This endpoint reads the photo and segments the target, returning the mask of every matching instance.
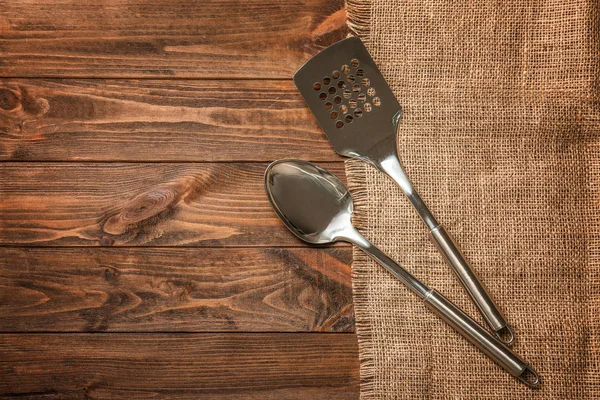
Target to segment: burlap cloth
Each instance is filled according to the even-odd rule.
[[[440,1],[420,0],[347,0],[350,30],[362,37],[404,108],[398,136],[400,158],[415,186],[441,222],[451,232],[516,331],[515,351],[529,361],[543,377],[543,388],[536,391],[525,388],[428,311],[416,297],[359,251],[354,251],[353,276],[355,308],[361,361],[361,399],[433,398],[438,399],[529,398],[588,399],[600,396],[599,279],[599,101],[599,5],[596,0],[511,0],[503,1],[467,0]],[[394,183],[360,161],[347,161],[347,175],[356,205],[355,222],[361,232],[431,287],[436,288],[478,320],[484,323],[455,277],[426,237],[426,229]]]

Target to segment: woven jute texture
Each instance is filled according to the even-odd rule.
[[[361,364],[361,399],[547,399],[587,399],[600,397],[600,304],[599,131],[599,5],[596,0],[442,0],[347,0],[349,25],[353,33],[362,37],[403,107],[403,116],[398,133],[398,148],[402,163],[422,197],[457,242],[517,333],[514,349],[542,375],[543,388],[532,391],[502,370],[435,316],[397,280],[358,251],[354,251],[353,282]],[[399,189],[388,178],[362,162],[353,159],[346,164],[348,179],[355,202],[355,223],[361,232],[432,288],[436,288],[479,322],[484,323],[462,287],[428,240],[424,226]]]

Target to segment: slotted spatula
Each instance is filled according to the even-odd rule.
[[[396,182],[408,198],[428,228],[431,240],[457,275],[488,324],[502,342],[509,344],[515,339],[513,332],[448,233],[436,220],[408,179],[399,161],[396,146],[396,133],[401,114],[401,107],[361,40],[355,36],[338,42],[325,49],[306,62],[295,75],[293,80],[338,154],[345,156],[359,158],[373,165]]]

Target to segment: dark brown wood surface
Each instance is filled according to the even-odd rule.
[[[123,245],[166,246],[269,246],[303,245],[279,220],[270,206],[264,190],[264,173],[267,163],[170,163],[2,163],[0,167],[0,207],[4,211],[0,229],[0,244],[57,246],[74,245],[118,246]],[[326,168],[339,175],[343,175],[343,165],[339,163],[322,163]]]
[[[342,158],[336,154],[291,81],[255,80],[179,80],[29,79],[0,79],[0,160],[109,161],[265,161],[283,158],[302,158],[317,161],[338,161]]]
[[[349,262],[351,258],[350,248],[319,249],[297,248],[182,249],[178,248],[149,249],[65,248],[56,249],[24,248],[0,248],[0,331],[37,332],[86,332],[109,331],[140,332],[165,331],[205,331],[344,332],[353,330],[351,287]]]
[[[35,334],[25,335],[5,334],[0,336],[0,393],[7,397],[67,398],[122,399],[144,398],[203,399],[233,400],[242,399],[298,399],[347,400],[358,396],[358,363],[356,337],[346,334],[252,334],[248,333],[221,335],[210,334]]]
[[[301,0],[297,1],[277,0],[215,0],[207,1],[185,0],[146,0],[142,1],[114,0],[99,2],[95,0],[37,0],[33,1],[3,1],[0,12],[0,77],[114,77],[118,78],[163,77],[289,79],[302,63],[323,46],[345,37],[345,14],[340,0]]]
[[[222,0],[200,1],[124,0],[33,0],[0,2],[0,397],[52,398],[356,399],[359,387],[358,356],[351,299],[350,246],[343,244],[325,248],[310,248],[291,235],[276,218],[263,191],[263,172],[268,163],[281,157],[316,160],[343,178],[343,160],[335,154],[290,80],[295,70],[318,50],[346,36],[344,1]]]

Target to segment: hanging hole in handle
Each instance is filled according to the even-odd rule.
[[[536,371],[532,369],[528,364],[522,374],[518,376],[518,379],[531,388],[539,388],[541,383],[541,379]]]
[[[504,344],[507,345],[511,345],[514,341],[515,338],[513,330],[508,326],[507,325],[496,331],[495,330],[495,334],[500,341]]]

